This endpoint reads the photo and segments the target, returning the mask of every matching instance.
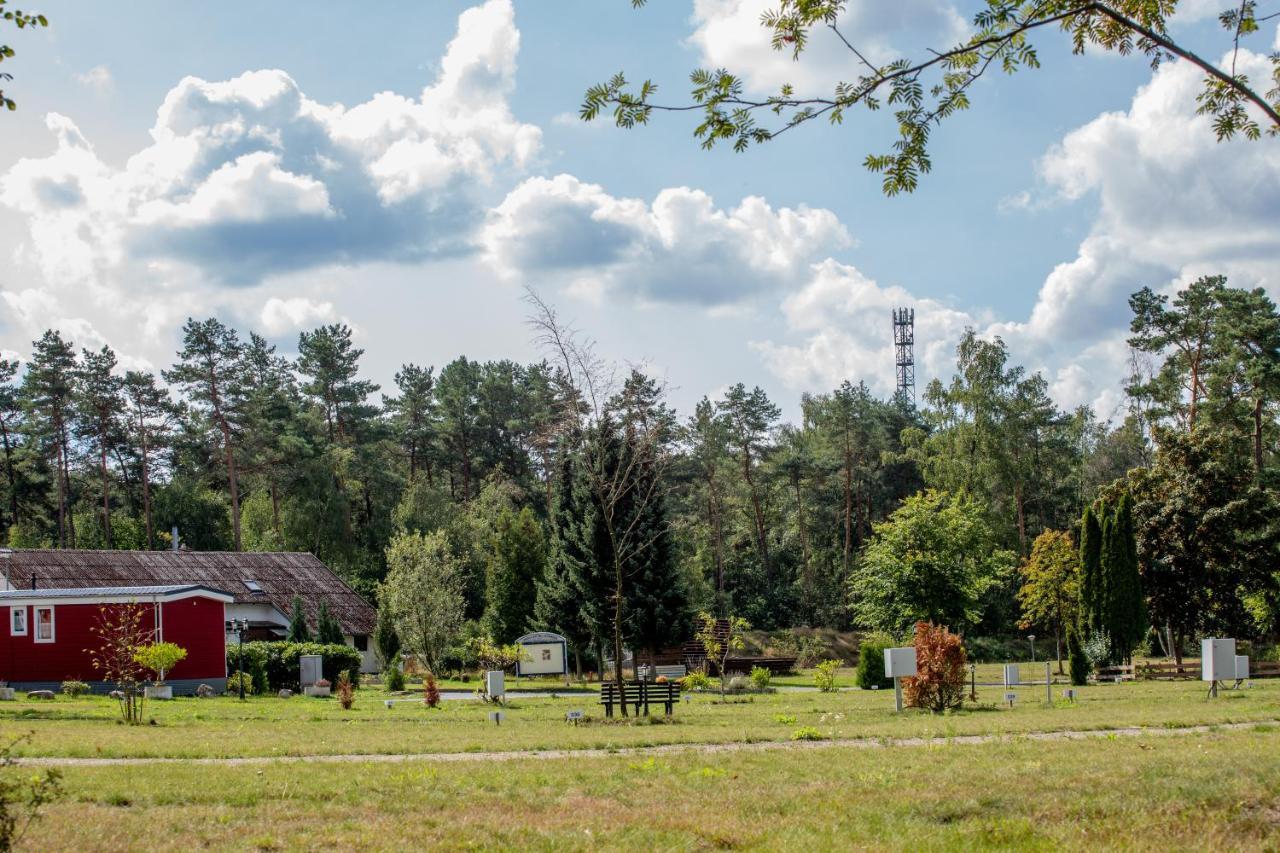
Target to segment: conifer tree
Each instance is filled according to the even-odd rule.
[[[30,443],[45,449],[54,472],[57,513],[58,547],[75,547],[76,534],[71,509],[73,501],[70,462],[73,419],[73,390],[77,365],[73,346],[56,331],[50,330],[33,343],[33,354],[20,392],[26,416],[25,425]]]
[[[1081,521],[1080,544],[1080,596],[1079,619],[1080,632],[1085,638],[1100,632],[1104,629],[1101,606],[1102,598],[1101,555],[1102,533],[1098,517],[1092,506],[1087,506]]]
[[[575,457],[572,439],[561,442],[549,521],[550,531],[549,554],[542,577],[538,582],[533,624],[538,629],[557,632],[566,638],[575,657],[575,669],[580,678],[582,673],[581,652],[591,645],[592,636],[583,617],[583,605],[575,580],[584,574],[583,562],[590,555],[582,546],[581,527],[585,496],[575,486]]]
[[[308,642],[312,639],[305,617],[301,596],[295,595],[292,602],[292,613],[287,635],[287,641],[292,642]]]
[[[87,443],[97,464],[100,487],[102,538],[107,550],[114,547],[111,513],[111,478],[107,458],[122,444],[122,426],[118,417],[123,407],[122,391],[123,385],[122,379],[114,374],[117,361],[115,353],[106,345],[99,351],[83,350],[79,369],[77,375],[75,400],[77,415],[75,435]]]
[[[1132,514],[1131,498],[1124,492],[1116,502],[1114,512],[1108,517],[1103,529],[1102,572],[1105,579],[1106,614],[1105,622],[1113,656],[1117,660],[1128,660],[1146,633],[1147,623],[1145,603],[1142,595]]]
[[[1084,651],[1079,635],[1079,631],[1074,625],[1068,628],[1067,640],[1070,676],[1072,685],[1081,686],[1087,684],[1091,666],[1087,656]]]
[[[317,620],[317,642],[329,645],[340,645],[344,643],[343,633],[338,622],[330,613],[327,602],[322,601],[319,608]]]
[[[657,473],[652,464],[647,461],[633,466],[634,490],[640,494],[652,493],[653,497],[639,506],[635,535],[637,546],[630,558],[630,581],[627,599],[632,636],[638,646],[654,654],[662,648],[679,642],[689,636],[690,616],[686,587],[675,560],[666,503],[659,485],[652,482]]]

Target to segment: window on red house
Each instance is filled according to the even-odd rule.
[[[25,606],[11,608],[11,636],[27,636],[27,610]]]
[[[53,643],[55,639],[54,616],[54,610],[53,606],[35,607],[35,617],[36,627],[35,642]]]

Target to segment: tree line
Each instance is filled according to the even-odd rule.
[[[1280,319],[1267,296],[1210,276],[1168,298],[1146,289],[1132,296],[1132,368],[1125,411],[1114,421],[1083,407],[1066,412],[1052,402],[1045,378],[1012,363],[1005,343],[967,330],[957,345],[954,375],[928,384],[919,398],[881,397],[853,382],[801,398],[797,422],[784,422],[776,400],[740,382],[681,417],[668,403],[663,383],[638,370],[608,364],[535,297],[533,325],[546,358],[530,364],[458,358],[440,368],[405,363],[385,390],[361,374],[362,351],[342,324],[302,332],[293,358],[253,331],[244,334],[216,319],[188,320],[173,365],[158,373],[120,369],[112,349],[81,350],[53,329],[34,342],[29,362],[0,361],[0,524],[11,547],[166,548],[175,525],[185,545],[197,550],[300,550],[314,553],[370,598],[391,597],[398,569],[444,562],[429,581],[458,595],[447,616],[505,643],[532,627],[556,628],[601,657],[622,647],[655,648],[687,637],[692,612],[740,615],[763,629],[800,625],[897,629],[924,618],[985,635],[1068,623],[1023,595],[1038,536],[1050,530],[1079,543],[1082,510],[1098,501],[1129,501],[1147,621],[1172,645],[1207,629],[1262,634],[1275,631],[1277,400],[1280,396]]]

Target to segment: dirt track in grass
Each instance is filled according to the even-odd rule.
[[[1046,731],[1003,735],[972,735],[947,737],[863,738],[706,744],[689,743],[612,749],[578,749],[445,753],[365,754],[329,754],[294,756],[263,756],[208,758],[172,758],[150,757],[120,758],[32,757],[16,759],[14,763],[25,766],[56,767],[91,767],[153,765],[203,765],[236,766],[313,762],[340,763],[344,762],[383,763],[426,761],[445,763],[497,762],[532,759],[594,758],[698,753],[759,752],[837,747],[874,749],[937,746],[976,745],[999,742],[1079,740],[1199,734],[1220,731],[1265,729],[1278,724],[1280,720],[1159,728],[1128,727],[1111,729]]]

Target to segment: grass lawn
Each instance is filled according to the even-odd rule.
[[[451,765],[424,759],[395,764],[339,763],[238,766],[183,765],[71,767],[63,771],[67,798],[49,809],[26,843],[46,849],[170,849],[206,846],[246,849],[459,848],[564,850],[823,849],[877,848],[900,849],[1275,849],[1280,843],[1280,735],[1273,729],[1159,737],[863,749],[835,746],[756,753],[695,752],[653,757],[592,757]]]
[[[22,751],[28,755],[96,757],[215,757],[332,754],[408,754],[444,752],[630,747],[674,743],[715,743],[789,740],[799,728],[812,728],[828,739],[927,737],[1140,726],[1161,727],[1280,719],[1280,680],[1262,681],[1209,702],[1200,683],[1142,682],[1081,688],[1076,704],[1044,705],[1044,687],[1021,688],[1014,708],[1002,705],[1003,687],[979,688],[980,705],[939,717],[922,712],[894,713],[892,691],[782,692],[719,702],[717,695],[697,694],[677,708],[674,717],[604,721],[594,694],[514,699],[500,729],[488,722],[488,707],[473,701],[449,701],[433,711],[414,701],[384,708],[386,693],[377,688],[360,689],[354,709],[344,712],[334,699],[256,697],[242,703],[231,697],[148,702],[145,713],[156,724],[130,728],[117,722],[117,705],[105,697],[0,703],[0,738],[32,731],[33,739]],[[563,719],[569,709],[582,709],[593,719],[573,727]]]

